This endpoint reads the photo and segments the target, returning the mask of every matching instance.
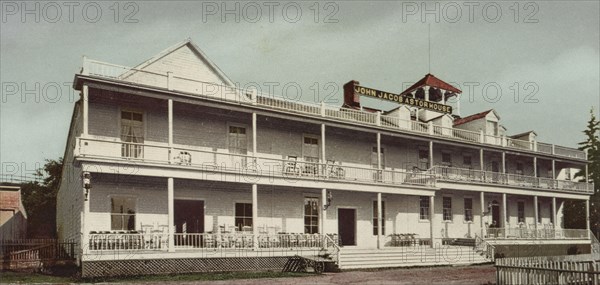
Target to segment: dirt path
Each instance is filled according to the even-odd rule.
[[[484,284],[495,283],[495,268],[491,265],[485,265],[483,266],[438,267],[426,268],[396,269],[369,271],[352,271],[337,273],[328,273],[316,276],[292,278],[250,279],[218,281],[205,281],[176,283],[179,284],[193,284],[197,285],[206,284],[234,284],[239,285],[258,284],[262,285],[279,284],[378,284],[435,284],[446,285],[469,284]],[[146,284],[166,284],[162,282],[158,283],[151,282]]]

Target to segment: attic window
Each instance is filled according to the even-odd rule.
[[[487,122],[487,132],[490,133],[491,133],[491,135],[497,136],[498,134],[498,122],[488,121]]]

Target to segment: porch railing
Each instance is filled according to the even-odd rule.
[[[433,175],[420,171],[416,172],[385,169],[380,170],[373,168],[344,165],[340,163],[332,162],[322,163],[305,161],[296,158],[292,159],[278,159],[262,154],[256,157],[245,155],[228,153],[220,151],[210,151],[199,148],[191,148],[173,147],[112,141],[102,139],[84,138],[78,138],[77,154],[86,157],[117,159],[134,163],[139,162],[179,165],[201,169],[214,172],[229,172],[244,175],[253,175],[273,177],[296,178],[325,181],[353,181],[367,183],[400,185],[407,184],[426,186],[433,186],[435,181]],[[138,156],[123,155],[121,150],[124,145],[136,145],[140,151]]]
[[[252,249],[256,248],[263,249],[296,249],[300,248],[309,249],[327,249],[336,254],[336,247],[339,252],[338,244],[327,235],[315,234],[296,234],[292,233],[280,234],[257,234],[255,239],[255,235],[251,233],[174,233],[173,240],[175,249]],[[149,234],[139,233],[118,234],[114,233],[89,234],[88,250],[93,251],[164,251],[168,250],[169,240],[169,234],[153,233]]]
[[[594,189],[593,183],[558,180],[550,178],[535,177],[515,174],[510,174],[494,172],[444,166],[436,165],[431,170],[438,180],[462,182],[469,182],[493,184],[514,186],[552,190],[557,190],[584,193],[593,193]]]
[[[477,235],[475,237],[475,250],[480,252],[488,259],[489,259],[493,261],[495,258],[495,247],[487,241]]]
[[[151,233],[147,234],[137,233],[91,233],[89,237],[88,245],[87,249],[91,251],[113,251],[136,250],[168,250],[168,245],[169,235],[162,233]]]
[[[179,76],[170,72],[164,73],[159,73],[92,60],[84,59],[81,74],[86,75],[128,82],[133,84],[142,85],[187,93],[217,100],[228,101],[242,104],[262,106],[294,113],[331,118],[338,120],[375,126],[395,130],[401,130],[420,134],[424,134],[468,142],[474,142],[508,147],[554,155],[580,159],[586,159],[585,152],[576,149],[535,142],[518,140],[499,136],[485,135],[482,138],[480,133],[460,129],[435,126],[411,120],[403,120],[397,117],[348,108],[303,102],[291,98],[234,87],[199,81],[194,79]]]
[[[565,229],[543,228],[541,227],[537,229],[523,228],[488,228],[487,231],[486,239],[549,239],[553,240],[570,239],[589,239],[588,234],[588,230],[582,229]]]

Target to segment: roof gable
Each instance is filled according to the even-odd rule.
[[[147,71],[156,73],[165,74],[168,72],[172,72],[174,76],[198,81],[223,85],[234,86],[234,83],[189,39],[164,50],[148,60],[138,65],[134,69]],[[134,76],[136,72],[127,75],[127,77]]]
[[[405,95],[410,93],[424,86],[428,86],[441,89],[455,93],[461,94],[463,92],[459,89],[439,79],[432,74],[428,74],[417,82],[401,93],[401,95]]]
[[[499,120],[500,118],[497,113],[493,108],[489,110],[478,113],[462,118],[461,118],[454,120],[454,126],[460,125],[463,124],[486,117],[491,113]]]

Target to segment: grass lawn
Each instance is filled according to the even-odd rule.
[[[207,281],[220,280],[243,279],[270,278],[297,277],[306,277],[314,274],[306,273],[280,272],[242,272],[220,273],[196,273],[172,275],[155,275],[128,277],[87,278],[81,278],[65,276],[55,276],[36,273],[16,272],[6,271],[0,273],[0,283],[59,283],[86,282],[84,283],[93,282],[153,282],[162,281],[166,282],[171,281]]]

